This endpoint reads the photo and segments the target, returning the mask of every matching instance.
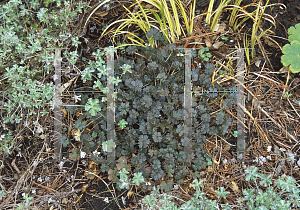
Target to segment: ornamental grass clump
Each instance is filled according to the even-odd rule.
[[[139,12],[133,13],[131,12],[125,7],[128,13],[127,15],[128,19],[124,19],[116,21],[111,24],[103,31],[102,36],[106,33],[109,28],[117,23],[121,23],[116,30],[110,33],[115,35],[121,33],[126,33],[130,35],[127,36],[135,45],[144,46],[143,40],[133,33],[128,31],[123,31],[124,28],[133,24],[137,25],[145,34],[150,31],[152,27],[157,29],[162,33],[164,37],[169,43],[173,43],[177,41],[180,37],[182,33],[186,36],[185,32],[186,34],[191,35],[193,31],[194,16],[195,14],[196,0],[193,4],[190,9],[190,14],[188,15],[186,14],[185,9],[180,0],[170,0],[169,3],[164,0],[143,0],[141,1],[136,1],[139,6]],[[155,45],[154,38],[147,36],[147,38],[151,46],[154,47]],[[180,22],[180,16],[183,18],[184,28]],[[148,5],[144,6],[139,2],[147,3]],[[153,8],[149,8],[150,4]],[[185,27],[186,31],[183,30]]]

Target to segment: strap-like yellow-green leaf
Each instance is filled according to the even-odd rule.
[[[175,28],[178,36],[182,35],[181,34],[180,25],[179,18],[176,5],[175,4],[175,0],[170,0],[170,3],[173,11],[173,15],[175,19]],[[180,3],[181,5],[181,2]]]
[[[188,32],[190,36],[191,35],[193,31],[193,27],[195,15],[196,1],[197,0],[194,0],[193,8],[190,10],[192,10],[190,14],[190,24]]]
[[[174,21],[168,8],[167,2],[164,0],[160,0],[162,7],[162,13],[164,14],[169,26],[169,28],[171,35],[172,42],[175,42],[175,37],[174,33],[175,29],[174,25]]]
[[[190,33],[190,27],[188,21],[187,16],[185,12],[185,10],[180,0],[177,0],[176,4],[177,4],[181,12],[182,16],[183,17],[187,32],[188,32],[189,35]]]

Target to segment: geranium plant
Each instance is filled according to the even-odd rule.
[[[296,27],[291,26],[288,30],[289,37],[288,39],[290,42],[290,44],[286,44],[282,49],[283,54],[281,58],[281,61],[284,66],[289,66],[289,68],[292,73],[296,73],[300,72],[300,27],[300,23],[299,23],[294,26]]]

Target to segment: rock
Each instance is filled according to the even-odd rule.
[[[224,46],[224,42],[220,41],[219,41],[215,43],[214,43],[212,47],[214,48],[212,49],[219,49],[223,44]]]
[[[205,43],[208,48],[211,48],[212,46],[212,44],[209,40],[205,39]]]

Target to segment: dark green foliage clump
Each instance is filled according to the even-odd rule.
[[[171,44],[160,49],[131,47],[126,50],[128,57],[122,57],[115,63],[116,75],[122,74],[120,67],[125,64],[131,65],[132,73],[128,72],[122,77],[123,84],[120,83],[121,91],[118,92],[116,103],[116,122],[125,119],[128,123],[126,128],[117,132],[116,143],[116,159],[124,155],[128,155],[132,152],[136,155],[131,158],[130,162],[134,169],[134,172],[142,172],[144,177],[149,177],[145,169],[145,164],[149,164],[153,167],[150,176],[156,181],[164,176],[169,177],[174,176],[175,180],[180,181],[189,173],[186,167],[196,171],[203,169],[207,166],[207,152],[201,148],[207,137],[215,134],[226,133],[228,128],[231,124],[231,119],[225,116],[224,112],[220,112],[213,116],[210,115],[211,109],[208,105],[209,102],[217,97],[218,93],[209,93],[205,94],[196,102],[198,106],[192,108],[193,120],[198,127],[193,134],[192,147],[191,155],[192,159],[191,163],[185,161],[184,145],[186,141],[184,138],[184,109],[183,105],[184,99],[184,56],[177,56],[178,53],[185,53],[181,50],[177,50],[175,46]],[[199,74],[200,68],[193,69],[192,73],[193,85],[199,85],[206,88],[213,88],[210,79],[210,75],[214,70],[213,64],[207,64],[203,74]],[[136,52],[146,57],[138,57],[135,62],[129,59]],[[225,101],[224,106],[230,107],[231,101]],[[165,189],[169,191],[169,185],[164,184]]]
[[[129,124],[122,130],[116,129],[116,159],[126,155],[130,160],[131,168],[133,173],[142,172],[144,177],[156,180],[160,179],[164,176],[168,178],[174,177],[178,183],[182,183],[184,178],[189,172],[188,167],[194,173],[199,170],[206,168],[209,158],[207,151],[201,148],[207,137],[217,134],[225,134],[232,122],[231,118],[227,117],[223,111],[211,115],[212,109],[209,104],[223,95],[216,92],[203,94],[199,97],[194,97],[192,111],[192,119],[193,125],[191,145],[192,150],[188,153],[192,161],[186,162],[186,155],[184,151],[184,145],[189,143],[184,137],[184,91],[185,69],[184,60],[186,56],[177,56],[185,52],[181,49],[177,49],[176,45],[170,44],[158,49],[148,47],[144,48],[140,47],[131,46],[126,49],[126,54],[115,61],[115,77],[119,76],[124,81],[114,86],[118,91],[116,102],[115,122],[119,122],[123,119]],[[201,69],[197,67],[192,69],[192,79],[194,88],[199,86],[207,90],[223,90],[219,87],[214,87],[211,82],[211,75],[215,69],[213,64],[208,63]],[[231,108],[235,101],[231,93],[223,96],[222,108]],[[163,187],[167,192],[173,184],[172,181],[163,182]],[[109,167],[115,167],[115,163],[107,164],[102,163],[102,169],[107,172]],[[124,65],[130,65],[132,70],[122,74]],[[105,131],[105,120],[98,123],[101,131]],[[149,177],[148,173],[145,168],[145,165],[151,165],[152,169]],[[107,83],[105,74],[101,79],[102,84]],[[192,58],[198,55],[193,49],[192,54]],[[86,139],[86,144],[90,144],[90,140]],[[103,105],[102,111],[106,109]],[[78,122],[77,127],[81,126]],[[131,157],[132,153],[136,155]]]

